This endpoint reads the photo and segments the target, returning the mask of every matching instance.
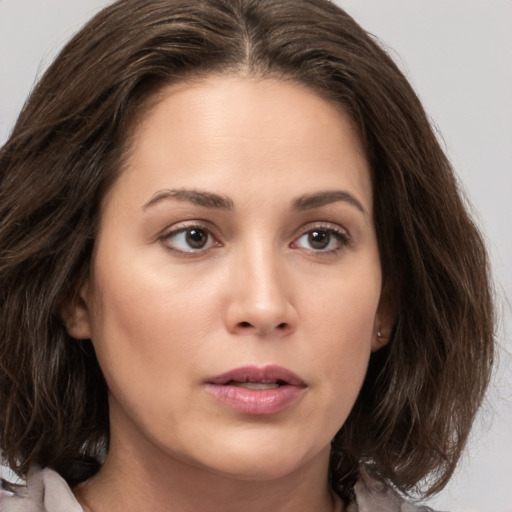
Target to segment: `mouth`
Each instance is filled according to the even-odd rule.
[[[280,387],[287,384],[283,381],[269,381],[253,382],[249,381],[243,382],[232,380],[227,383],[227,385],[232,385],[232,386],[255,390],[275,389]]]
[[[241,385],[260,384],[264,386],[269,386],[278,387],[284,385],[288,385],[304,387],[306,386],[305,382],[297,375],[293,372],[280,366],[274,365],[263,366],[265,367],[248,366],[234,369],[219,375],[212,377],[207,380],[208,383],[218,385]]]
[[[307,385],[301,378],[291,371],[279,366],[271,365],[263,367],[250,366],[234,369],[222,374],[209,378],[206,382],[206,388],[212,395],[225,405],[242,413],[252,415],[262,415],[277,414],[295,403],[302,397]]]

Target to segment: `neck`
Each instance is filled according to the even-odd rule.
[[[180,461],[168,455],[160,456],[153,452],[126,449],[129,444],[117,443],[113,439],[107,460],[98,474],[74,491],[85,512],[139,512],[147,510],[154,512],[165,512],[172,510],[183,512],[207,511],[212,512],[265,512],[269,510],[283,512],[340,512],[344,509],[341,500],[330,491],[328,484],[328,469],[329,455],[328,450],[289,474],[276,478],[253,480],[243,480],[233,476],[221,474]]]

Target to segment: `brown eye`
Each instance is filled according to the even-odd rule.
[[[207,232],[202,229],[192,228],[185,231],[185,238],[187,245],[191,248],[196,249],[200,249],[205,247],[208,241],[209,236]]]
[[[315,230],[308,233],[308,242],[312,249],[325,249],[329,244],[331,237],[330,233],[326,231],[319,230]]]
[[[303,232],[303,234],[292,243],[292,247],[307,250],[311,252],[326,253],[333,253],[342,248],[350,244],[350,239],[348,233],[340,227],[332,225],[334,227],[316,227]]]
[[[177,253],[192,253],[206,250],[216,245],[215,239],[214,239],[209,230],[198,226],[191,226],[173,231],[165,235],[163,238],[164,244]]]

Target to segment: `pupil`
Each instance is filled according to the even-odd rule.
[[[324,231],[312,231],[309,235],[309,242],[311,246],[316,249],[323,249],[328,245],[330,240],[330,236],[328,232]]]
[[[186,240],[188,245],[193,248],[202,248],[206,245],[207,239],[207,235],[203,230],[197,229],[189,229],[186,234]]]

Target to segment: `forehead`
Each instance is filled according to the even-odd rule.
[[[368,163],[353,122],[340,106],[321,97],[310,89],[295,82],[268,78],[263,79],[234,76],[214,76],[203,79],[169,86],[160,91],[148,110],[138,119],[130,140],[129,155],[119,181],[127,183],[131,182],[138,191],[174,186],[236,189],[236,185],[243,185],[244,190],[268,184],[268,193],[272,193],[271,186],[289,189],[292,183],[300,182],[303,187],[331,187],[330,181],[342,179],[362,196],[361,201],[371,210],[371,188]]]

